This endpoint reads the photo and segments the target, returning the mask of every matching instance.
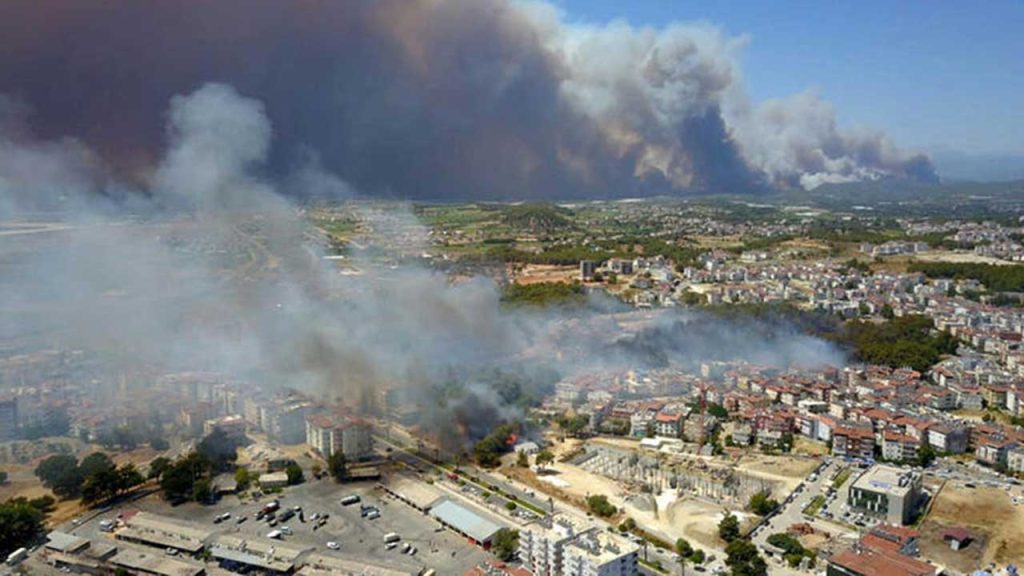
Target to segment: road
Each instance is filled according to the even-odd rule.
[[[837,535],[848,531],[841,525],[818,518],[805,515],[804,511],[816,497],[827,497],[827,488],[830,484],[830,480],[844,465],[838,461],[831,461],[810,475],[782,504],[779,511],[772,515],[766,523],[758,527],[751,535],[751,539],[765,554],[769,567],[770,574],[786,576],[808,575],[808,572],[793,569],[776,559],[770,558],[766,548],[768,537],[774,533],[785,532],[792,524],[807,523],[819,530]]]

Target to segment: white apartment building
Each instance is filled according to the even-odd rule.
[[[564,553],[562,576],[638,576],[638,546],[623,537],[602,531],[594,531],[580,536],[567,544]]]
[[[562,576],[564,551],[567,544],[580,535],[597,530],[596,526],[564,514],[558,514],[549,519],[531,524],[520,531],[519,554],[526,567],[536,576]]]
[[[309,415],[306,419],[306,443],[325,458],[328,458],[337,452],[344,454],[346,460],[352,461],[364,458],[372,453],[372,433],[370,425],[357,419],[344,416],[334,416],[325,414]]]

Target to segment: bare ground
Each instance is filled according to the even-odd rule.
[[[982,487],[976,488],[953,488],[949,484],[936,497],[930,513],[921,526],[922,535],[921,546],[922,555],[953,567],[963,566],[967,568],[982,566],[993,561],[1000,565],[1024,563],[1024,506],[1012,505],[1008,492],[1002,489]],[[954,526],[966,528],[977,540],[961,552],[953,552],[941,539],[942,530]]]

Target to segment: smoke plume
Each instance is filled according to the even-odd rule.
[[[425,266],[387,266],[356,251],[347,262],[363,274],[342,274],[324,257],[324,246],[296,206],[264,174],[276,138],[264,105],[224,84],[206,84],[191,93],[171,96],[164,131],[167,143],[150,183],[140,190],[108,180],[94,168],[95,154],[75,140],[44,141],[10,120],[0,122],[0,149],[18,162],[0,162],[0,315],[0,343],[5,348],[85,349],[119,364],[155,371],[212,371],[272,389],[295,388],[357,404],[368,401],[384,386],[404,389],[412,399],[424,403],[423,421],[449,424],[454,413],[471,435],[519,412],[522,396],[539,397],[560,378],[583,372],[671,366],[688,367],[707,359],[749,360],[776,365],[837,363],[840,353],[819,341],[797,336],[784,327],[736,325],[695,314],[657,313],[641,316],[599,299],[585,309],[510,309],[502,305],[494,282],[481,277],[457,283]],[[352,187],[311,159],[284,184],[297,196],[351,194]],[[360,214],[382,237],[428,237],[409,212],[378,209],[364,203]],[[458,393],[440,394],[451,383],[458,384]],[[636,339],[620,339],[644,325]]]
[[[367,194],[406,198],[478,198],[585,197],[706,192],[752,192],[779,187],[887,177],[933,180],[936,174],[927,158],[899,151],[882,133],[841,131],[829,104],[808,93],[756,105],[747,98],[738,61],[747,41],[709,25],[673,24],[659,29],[633,27],[621,22],[595,26],[567,23],[555,7],[541,2],[515,3],[505,0],[216,0],[200,0],[184,6],[174,0],[9,0],[0,4],[0,90],[32,109],[32,127],[47,141],[74,135],[108,161],[120,177],[146,184],[163,155],[164,127],[161,117],[168,99],[212,81],[225,83],[261,101],[275,128],[274,150],[266,170],[279,175],[291,174],[314,154],[323,167]],[[79,153],[61,145],[61,150],[37,150],[36,155]]]

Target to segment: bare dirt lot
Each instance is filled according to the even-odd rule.
[[[579,277],[579,268],[572,266],[538,265],[525,265],[518,273],[515,279],[516,283],[521,284],[530,284],[550,282],[555,282],[570,283]]]
[[[793,490],[810,472],[816,468],[819,462],[813,459],[789,456],[773,455],[747,454],[740,458],[737,468],[748,475],[781,483],[786,493]]]
[[[922,537],[920,547],[923,556],[956,569],[966,571],[994,561],[1001,566],[1011,563],[1019,565],[1024,561],[1024,506],[1012,504],[1007,490],[995,488],[955,488],[948,484],[937,496],[928,517],[921,526]],[[961,552],[952,551],[942,540],[942,532],[953,525],[965,528],[977,539]]]

